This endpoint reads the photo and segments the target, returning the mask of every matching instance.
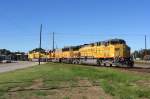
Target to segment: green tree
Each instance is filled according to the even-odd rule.
[[[36,48],[30,51],[29,52],[29,53],[36,52],[46,53],[45,49],[40,48]]]

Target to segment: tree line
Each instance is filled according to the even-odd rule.
[[[16,52],[11,52],[10,50],[4,49],[0,49],[0,56],[7,56],[11,57],[12,60],[17,60],[15,61],[19,60],[23,60],[21,61],[27,60],[27,58],[28,58],[26,53],[24,52],[18,52],[20,51]]]
[[[132,55],[136,60],[138,58],[142,60],[150,60],[150,49],[140,49],[142,50],[137,50],[132,53]]]
[[[11,60],[15,60],[18,61],[16,60],[23,61],[28,60],[28,55],[24,52],[18,52],[20,51],[14,52],[9,51],[11,50],[4,49],[0,49],[0,57],[3,56],[7,56],[11,57]],[[36,48],[28,52],[30,53],[37,52],[46,53],[46,50],[42,48]]]

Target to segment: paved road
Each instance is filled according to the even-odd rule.
[[[0,64],[0,73],[5,72],[11,71],[15,70],[29,67],[34,66],[35,66],[39,63],[35,62],[21,61],[17,62],[11,63]]]

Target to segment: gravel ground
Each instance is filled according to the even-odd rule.
[[[144,68],[147,69],[145,68],[150,68],[150,64],[138,64],[136,63],[134,67],[139,67]]]

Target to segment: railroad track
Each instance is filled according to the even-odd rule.
[[[111,66],[113,67],[105,66],[99,66],[93,65],[97,67],[101,67],[112,68],[122,70],[132,71],[139,72],[150,73],[150,64],[144,65],[146,64],[135,64],[135,66],[133,67],[123,67]],[[88,66],[90,66],[89,64]]]
[[[150,73],[150,66],[136,66],[135,64],[135,66],[131,68],[129,67],[111,67],[114,68],[122,70],[132,71],[139,72]]]
[[[80,65],[89,66],[93,66],[101,68],[100,67],[106,68],[110,68],[122,70],[133,71],[137,72],[150,73],[150,64],[136,64],[132,67],[125,67],[113,66],[109,67],[111,66],[102,66],[87,64],[82,64]],[[67,64],[69,63],[65,63],[63,64]],[[57,63],[57,62],[56,61],[56,63]]]

